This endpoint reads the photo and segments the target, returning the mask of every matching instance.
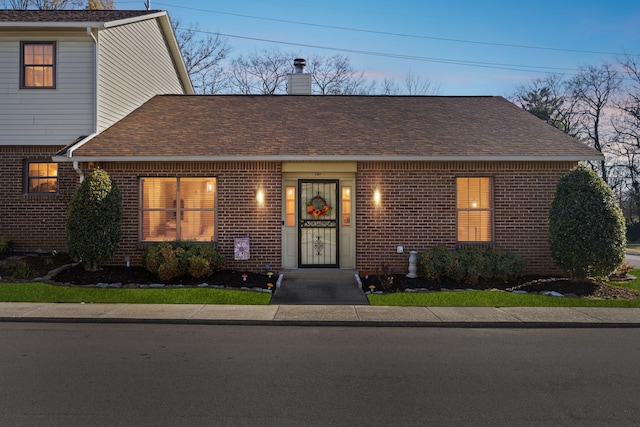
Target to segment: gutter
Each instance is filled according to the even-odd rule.
[[[551,156],[394,156],[369,156],[365,155],[339,156],[297,156],[278,155],[270,156],[266,155],[228,156],[196,156],[84,156],[74,157],[74,161],[91,162],[197,162],[208,161],[215,162],[238,161],[297,162],[314,162],[383,161],[393,162],[404,161],[428,161],[432,162],[447,161],[472,162],[472,161],[487,162],[527,161],[532,162],[591,161],[599,161],[603,159],[601,155]],[[69,152],[87,142],[96,135],[91,135],[67,151],[67,156],[71,157]],[[54,161],[67,162],[73,161],[63,156],[56,156]]]
[[[94,132],[68,149],[65,154],[67,159],[71,159],[73,156],[73,151],[80,147],[98,135],[98,81],[97,83],[98,75],[98,42],[92,31],[93,30],[92,26],[87,26],[86,29],[87,34],[91,37],[94,42],[94,75],[93,88],[94,100],[93,98],[94,121],[93,125]],[[84,174],[79,166],[79,162],[77,159],[73,159],[73,168],[79,176],[80,183],[84,182]],[[54,160],[59,157],[54,155]]]

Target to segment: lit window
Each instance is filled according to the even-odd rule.
[[[21,79],[20,88],[55,88],[55,42],[21,42]]]
[[[148,242],[158,241],[189,240],[205,242],[216,240],[215,214],[216,210],[216,178],[141,178],[141,241]]]
[[[286,200],[285,207],[286,226],[295,226],[295,209],[296,205],[295,196],[295,187],[286,187],[285,192],[286,190],[285,202]]]
[[[458,242],[489,242],[493,241],[493,218],[492,183],[491,178],[485,177],[480,178],[457,178],[457,208]]]
[[[57,193],[58,173],[58,164],[48,162],[34,163],[27,163],[26,170],[26,193]]]
[[[351,187],[342,187],[342,209],[341,213],[342,217],[342,226],[351,226]]]

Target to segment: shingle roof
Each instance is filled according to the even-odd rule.
[[[73,158],[97,158],[116,160],[136,159],[147,160],[171,159],[198,160],[259,159],[322,160],[339,159],[343,160],[374,159],[404,160],[505,159],[576,160],[599,159],[600,154],[501,97],[343,96],[282,96],[221,95],[207,96],[161,95],[153,98],[122,120],[93,139],[73,151]]]
[[[2,9],[0,12],[0,22],[9,22],[18,23],[22,22],[29,23],[41,23],[84,22],[108,22],[139,17],[145,15],[158,13],[158,10],[151,11],[143,10],[59,10],[51,11],[29,10],[8,10]]]

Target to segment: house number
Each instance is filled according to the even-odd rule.
[[[315,176],[320,176],[323,174],[320,172],[315,172],[315,174],[314,172]]]

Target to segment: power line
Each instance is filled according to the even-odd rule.
[[[551,67],[527,65],[508,64],[476,61],[470,61],[409,55],[361,50],[306,44],[283,41],[272,40],[260,38],[197,30],[190,30],[190,31],[213,35],[218,35],[226,37],[286,45],[343,52],[355,54],[419,61],[476,67],[526,72],[547,73],[555,71],[565,71],[574,72],[578,70],[571,68]]]
[[[284,23],[322,28],[335,29],[345,31],[357,32],[382,35],[400,37],[422,39],[450,42],[483,45],[505,47],[524,49],[552,51],[603,55],[620,55],[625,53],[619,52],[612,52],[574,49],[527,45],[523,45],[503,43],[479,41],[429,36],[372,30],[319,24],[305,22],[263,17],[204,9],[180,6],[164,3],[155,3],[163,6],[217,14],[252,19]]]

